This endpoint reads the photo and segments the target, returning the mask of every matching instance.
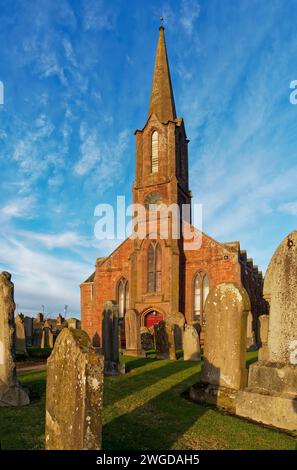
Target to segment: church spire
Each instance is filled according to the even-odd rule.
[[[149,116],[153,113],[155,113],[161,122],[167,122],[176,118],[176,114],[175,105],[172,87],[169,67],[163,25],[159,29],[159,36],[156,57],[153,81],[149,110]]]

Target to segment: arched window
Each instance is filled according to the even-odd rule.
[[[151,146],[151,173],[157,173],[158,171],[158,133],[159,132],[155,131],[152,133]]]
[[[128,281],[124,278],[121,278],[118,283],[117,290],[117,300],[119,308],[119,318],[123,318],[126,311],[128,310],[129,306],[129,285]]]
[[[159,244],[154,245],[151,243],[148,248],[148,292],[160,292],[162,283],[162,253],[161,248]]]
[[[194,320],[199,321],[203,326],[205,323],[205,319],[204,310],[205,304],[209,291],[209,279],[206,273],[201,271],[196,274],[194,281]]]

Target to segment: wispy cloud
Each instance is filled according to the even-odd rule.
[[[195,22],[199,16],[200,12],[200,4],[195,0],[182,0],[181,5],[181,11],[180,22],[185,31],[190,35],[193,33],[193,30]]]
[[[98,0],[95,2],[92,0],[84,0],[84,11],[83,22],[85,30],[109,30],[114,27],[115,11],[108,6],[103,0]]]
[[[279,211],[293,216],[297,216],[297,201],[292,201],[294,202],[290,202],[284,203],[279,205],[278,208]]]
[[[27,196],[29,197],[18,198],[10,201],[0,209],[0,220],[6,219],[12,219],[16,218],[25,219],[29,219],[34,217],[34,212],[36,201],[33,196]]]
[[[29,246],[15,238],[5,238],[1,237],[0,248],[1,270],[5,269],[12,272],[15,285],[15,292],[16,300],[21,310],[34,312],[39,309],[42,304],[46,306],[47,311],[60,312],[64,305],[68,304],[71,310],[77,315],[79,312],[79,285],[85,277],[89,275],[90,269],[89,265],[67,259],[63,259],[59,256],[50,255]]]
[[[88,183],[92,185],[102,183],[106,188],[112,185],[123,176],[125,168],[122,164],[125,151],[127,148],[131,132],[129,129],[125,129],[120,132],[116,141],[112,143],[103,139],[95,129],[89,130],[86,125],[82,125],[80,134],[81,142],[81,154],[80,158],[76,163],[74,167],[74,172],[80,176],[84,176],[89,175]]]

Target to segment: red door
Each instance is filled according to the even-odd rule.
[[[158,312],[154,311],[152,311],[145,316],[145,325],[148,329],[149,328],[163,320],[163,315]]]

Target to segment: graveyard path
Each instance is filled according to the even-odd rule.
[[[47,366],[46,362],[42,362],[44,363],[33,364],[26,366],[22,366],[18,367],[17,365],[17,374],[19,375],[33,371],[41,370],[45,370]]]

